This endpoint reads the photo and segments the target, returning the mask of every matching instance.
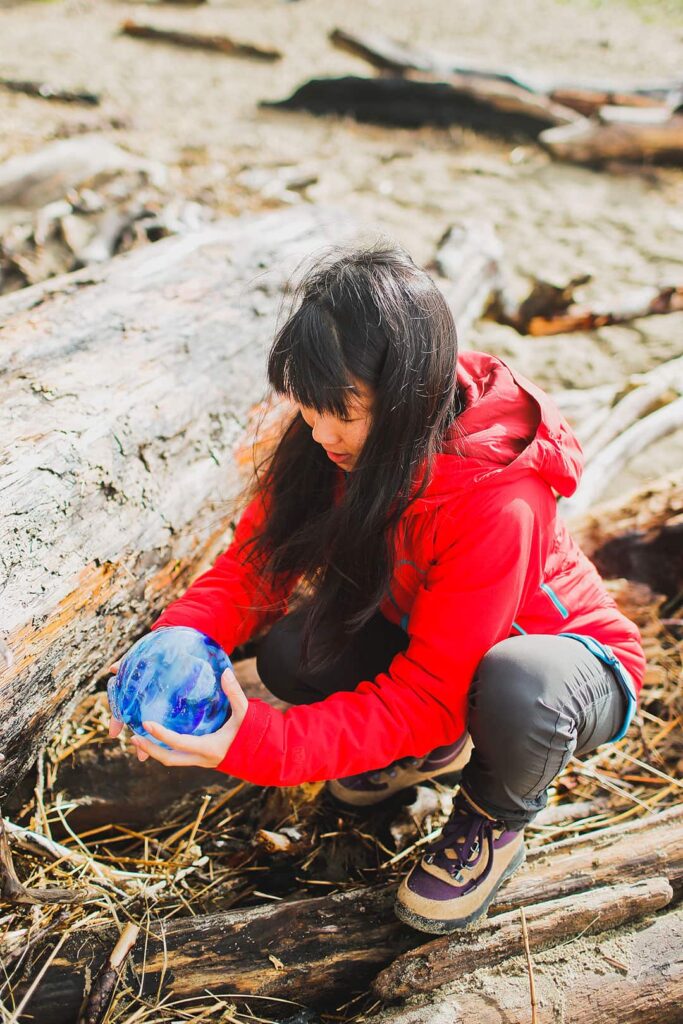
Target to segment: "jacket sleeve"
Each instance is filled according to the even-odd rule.
[[[483,503],[479,496],[475,513],[441,521],[434,563],[414,602],[408,622],[409,646],[392,660],[388,671],[358,685],[352,692],[338,692],[318,703],[290,708],[283,713],[258,700],[251,700],[243,725],[218,770],[262,785],[294,785],[306,781],[340,777],[384,766],[405,755],[420,756],[438,746],[454,741],[466,728],[468,690],[479,661],[492,646],[509,635],[525,590],[540,583],[549,534],[546,520],[554,518],[554,511],[545,511],[546,530],[541,527],[535,508],[539,500],[538,489],[520,490],[504,504],[494,499]],[[555,508],[550,490],[540,483],[545,493],[539,499]]]
[[[286,614],[288,598],[296,582],[296,576],[269,581],[246,558],[241,546],[259,530],[265,519],[267,504],[262,494],[258,494],[248,505],[239,520],[232,543],[218,558],[212,567],[193,582],[181,597],[170,604],[152,626],[152,630],[167,626],[189,626],[204,632],[229,653],[238,645],[246,641],[260,628],[270,624]]]

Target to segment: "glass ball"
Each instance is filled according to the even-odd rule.
[[[112,714],[139,735],[144,736],[162,746],[167,746],[149,735],[142,725],[143,721],[156,722],[178,733],[201,735],[214,732],[222,726],[231,714],[229,701],[221,686],[221,676],[226,668],[231,668],[231,661],[220,646],[202,632],[189,627],[163,627],[144,636],[134,644],[122,660],[117,673],[108,683],[108,696]]]

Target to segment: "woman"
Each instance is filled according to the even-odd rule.
[[[258,648],[258,672],[269,690],[294,705],[284,713],[259,700],[247,700],[231,673],[223,678],[234,712],[222,730],[207,737],[181,736],[149,723],[149,731],[172,747],[171,751],[134,736],[139,755],[173,765],[206,764],[261,785],[288,785],[325,778],[333,795],[348,806],[373,805],[419,780],[462,775],[450,821],[398,889],[396,912],[404,922],[429,933],[443,933],[465,925],[483,915],[499,886],[524,860],[523,829],[545,805],[547,788],[569,758],[624,735],[645,668],[637,628],[621,614],[556,514],[556,495],[575,491],[582,467],[579,444],[549,398],[495,357],[476,352],[457,353],[456,331],[447,304],[432,280],[401,249],[376,247],[334,257],[308,274],[297,292],[294,310],[277,334],[267,363],[271,386],[296,404],[294,414],[224,555],[158,618],[153,628],[184,625],[202,630],[228,651],[270,625]]]

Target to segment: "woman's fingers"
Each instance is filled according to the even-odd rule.
[[[231,704],[231,715],[224,725],[215,732],[199,736],[192,734],[177,733],[156,722],[143,721],[142,725],[151,737],[167,745],[162,747],[147,738],[136,735],[132,740],[140,760],[146,760],[149,756],[167,766],[182,766],[199,765],[207,767],[215,767],[223,760],[235,737],[248,710],[249,702],[232,670],[226,669],[221,678],[222,687]]]
[[[123,729],[124,723],[115,718],[116,717],[111,717],[109,724],[109,738],[115,738],[120,735],[120,734]]]
[[[227,721],[239,724],[243,719],[248,708],[248,699],[234,674],[230,669],[226,669],[222,675],[221,682],[223,690],[230,702],[232,711],[231,718]]]
[[[108,670],[110,673],[114,673],[118,672],[119,667],[121,663],[120,660],[110,665]]]
[[[191,734],[181,734],[167,728],[158,723],[147,721],[142,721],[143,728],[152,736],[176,750],[188,753],[196,753],[203,754],[211,734],[198,736]]]
[[[167,749],[159,746],[152,741],[136,735],[132,742],[136,749],[140,760],[145,760],[150,757],[167,766],[192,766],[203,762],[195,755],[175,750]],[[140,758],[141,753],[146,756]]]

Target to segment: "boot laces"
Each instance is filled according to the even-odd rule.
[[[429,845],[425,861],[447,871],[455,880],[462,881],[462,870],[475,868],[487,851],[487,859],[482,872],[471,884],[479,884],[486,879],[491,870],[493,859],[493,829],[496,822],[475,813],[470,814],[456,811],[444,827],[440,836]],[[454,857],[446,856],[446,851],[454,853]]]

